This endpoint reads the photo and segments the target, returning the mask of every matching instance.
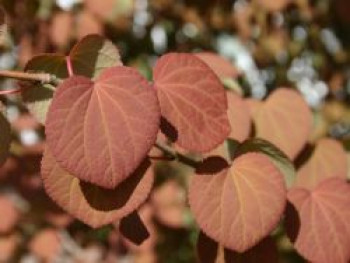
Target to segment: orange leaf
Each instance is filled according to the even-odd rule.
[[[333,177],[337,177],[341,178],[346,179],[347,175],[347,169],[348,169],[346,152],[345,151],[340,143],[334,139],[324,138],[317,143],[316,148],[310,160],[307,161],[300,169],[297,174],[296,186],[308,189],[312,189],[318,185],[322,181],[328,178]]]
[[[160,119],[159,107],[155,91],[148,83],[135,69],[124,67],[113,67],[103,71],[95,82],[80,76],[71,77],[60,84],[56,91],[49,109],[46,125],[47,144],[61,167],[80,179],[107,188],[114,188],[134,171],[144,159],[156,140]]]
[[[236,94],[232,92],[227,92],[228,102],[228,115],[231,127],[231,132],[228,137],[237,141],[242,142],[248,138],[250,134],[251,130],[251,118],[249,108],[245,101],[241,97]]]
[[[227,115],[227,101],[225,91],[217,76],[207,65],[194,55],[188,54],[171,53],[161,57],[157,62],[154,71],[154,81],[160,103],[162,116],[173,126],[177,129],[177,141],[180,146],[188,150],[199,152],[208,152],[223,142],[230,132],[230,127]]]
[[[279,88],[270,95],[270,96],[260,109],[255,120],[256,128],[256,136],[269,141],[281,149],[290,159],[294,159],[300,152],[306,143],[312,129],[312,117],[311,112],[303,98],[295,91],[285,88]]]
[[[274,165],[269,158],[263,154],[257,153],[248,153],[242,155],[235,159],[231,167],[222,167],[222,169],[215,168],[211,173],[206,173],[205,169],[200,169],[192,179],[189,190],[189,201],[191,209],[200,227],[207,235],[227,248],[240,252],[244,252],[254,246],[271,232],[279,221],[284,210],[286,198],[286,190],[283,177],[280,172]]]
[[[131,213],[140,205],[144,202],[148,195],[153,184],[153,172],[150,166],[150,162],[147,160],[140,166],[134,174],[120,184],[114,189],[103,189],[97,186],[81,182],[75,177],[66,172],[59,166],[50,152],[46,148],[42,163],[42,176],[45,189],[51,198],[60,206],[65,210],[83,222],[95,228],[117,221]]]
[[[208,52],[202,52],[198,53],[193,54],[201,59],[204,62],[211,68],[220,79],[229,78],[237,78],[240,74],[236,67],[233,66],[229,61],[222,57],[214,53]]]
[[[309,261],[321,263],[340,262],[348,262],[350,258],[350,223],[349,219],[350,215],[350,189],[346,181],[339,178],[330,178],[321,182],[315,189],[311,191],[300,188],[294,188],[288,193],[288,198],[292,205],[287,213],[287,231],[297,251]]]

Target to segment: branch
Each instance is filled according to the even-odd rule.
[[[0,70],[0,77],[12,78],[14,79],[26,81],[33,81],[40,82],[44,84],[50,84],[57,85],[60,83],[60,79],[53,75],[45,73],[33,73],[16,71],[4,70]]]
[[[155,147],[162,151],[164,154],[170,157],[174,160],[178,160],[180,162],[192,167],[196,169],[199,164],[200,164],[200,160],[198,160],[189,156],[178,152],[171,147],[164,143],[157,140],[155,144]]]

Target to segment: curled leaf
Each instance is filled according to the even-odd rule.
[[[142,204],[146,199],[150,191],[153,184],[153,173],[149,160],[144,161],[141,166],[137,169],[133,175],[113,189],[104,189],[97,186],[82,182],[78,179],[61,168],[55,160],[53,156],[47,148],[42,161],[42,167],[41,172],[45,189],[49,196],[61,207],[66,211],[85,223],[95,228],[117,221],[130,214]]]

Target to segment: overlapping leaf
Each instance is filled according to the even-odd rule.
[[[71,61],[74,74],[81,75],[91,78],[95,77],[105,68],[121,65],[119,53],[116,47],[109,41],[98,35],[88,35],[78,42],[73,48],[68,57]],[[23,100],[32,114],[43,124],[45,123],[46,115],[55,89],[54,85],[37,83],[33,86],[28,87],[23,90],[22,95]],[[62,55],[48,54],[34,56],[27,64],[25,70],[31,72],[43,72],[55,75],[60,79],[64,79],[68,77],[68,73],[66,63],[66,57]]]
[[[197,250],[199,258],[201,263],[234,263],[238,262],[249,263],[275,263],[279,262],[278,257],[278,252],[277,247],[274,241],[270,236],[264,239],[256,245],[247,251],[243,253],[238,253],[234,251],[226,249],[213,240],[208,237],[202,232],[200,232],[197,243]]]
[[[233,78],[234,78],[238,77],[239,73],[239,72],[236,67],[233,66],[229,61],[222,57],[214,53],[208,52],[201,52],[199,53],[195,53],[195,55],[208,65],[215,73],[220,79]]]
[[[11,128],[9,123],[2,113],[0,111],[0,166],[5,162],[8,156],[9,152],[10,145],[11,141]]]
[[[157,63],[154,70],[154,80],[160,102],[162,115],[171,125],[177,129],[177,143],[182,147],[186,149],[198,152],[208,152],[223,142],[230,132],[230,127],[227,115],[227,100],[224,88],[215,74],[208,66],[194,55],[186,54],[170,53],[160,58]]]
[[[248,138],[250,134],[252,125],[251,118],[248,106],[242,98],[238,95],[232,92],[227,92],[228,102],[228,114],[229,120],[231,127],[231,131],[228,137],[237,141],[241,142]]]
[[[120,184],[114,189],[103,189],[91,184],[84,183],[61,168],[55,160],[52,154],[46,149],[42,162],[42,174],[45,190],[56,203],[65,210],[80,220],[92,227],[99,227],[119,220],[131,213],[141,204],[145,201],[150,191],[153,184],[153,171],[148,160],[144,161],[134,174]]]
[[[317,144],[314,152],[310,159],[299,170],[297,175],[296,186],[302,187],[310,190],[317,186],[320,182],[330,177],[337,177],[341,178],[346,179],[348,166],[346,153],[341,144],[337,140],[326,138],[322,138]]]
[[[285,184],[286,182],[287,187],[291,187],[294,183],[296,176],[296,172],[293,164],[284,153],[275,146],[269,142],[265,140],[257,138],[253,138],[246,141],[238,147],[235,153],[235,157],[249,152],[257,152],[262,153],[268,156],[271,160],[281,172],[285,179]]]
[[[107,188],[114,188],[134,171],[145,157],[155,142],[159,127],[160,117],[160,111],[155,90],[147,82],[135,69],[126,67],[115,67],[104,70],[94,83],[87,78],[79,76],[72,77],[66,80],[57,88],[47,116],[46,127],[47,143],[55,158],[62,168],[76,176],[80,179]]]
[[[289,200],[293,206],[290,206],[287,213],[287,229],[290,237],[295,247],[299,253],[309,261],[322,263],[337,262],[349,262],[350,258],[350,222],[349,220],[350,212],[349,208],[350,204],[350,189],[348,184],[343,180],[339,178],[328,178],[320,183],[315,189],[311,191],[300,188],[295,188],[290,191],[288,195]]]
[[[189,203],[196,219],[200,227],[207,235],[227,248],[231,249],[238,252],[243,252],[249,249],[255,245],[270,233],[279,221],[285,207],[286,195],[285,185],[281,174],[267,156],[259,153],[247,153],[236,158],[231,167],[213,167],[199,168],[196,175],[192,179],[189,190]]]
[[[309,135],[312,129],[312,117],[311,112],[303,98],[296,92],[292,90],[284,88],[280,88],[273,92],[258,112],[255,123],[256,125],[256,136],[265,139],[269,141],[278,147],[292,160],[300,153],[307,141]]]

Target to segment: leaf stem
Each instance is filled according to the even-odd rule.
[[[201,161],[184,154],[178,152],[170,146],[158,140],[155,143],[155,147],[162,151],[164,154],[169,156],[170,158],[171,156],[173,160],[178,160],[178,161],[187,165],[194,168],[198,168],[197,167]]]
[[[34,73],[17,71],[5,70],[0,70],[0,77],[12,78],[14,79],[26,81],[35,81],[40,82],[46,84],[50,84],[57,85],[61,82],[60,81],[56,76],[50,74],[44,73]]]
[[[70,56],[67,56],[65,57],[67,69],[69,76],[70,77],[74,75],[73,69],[71,61]]]

